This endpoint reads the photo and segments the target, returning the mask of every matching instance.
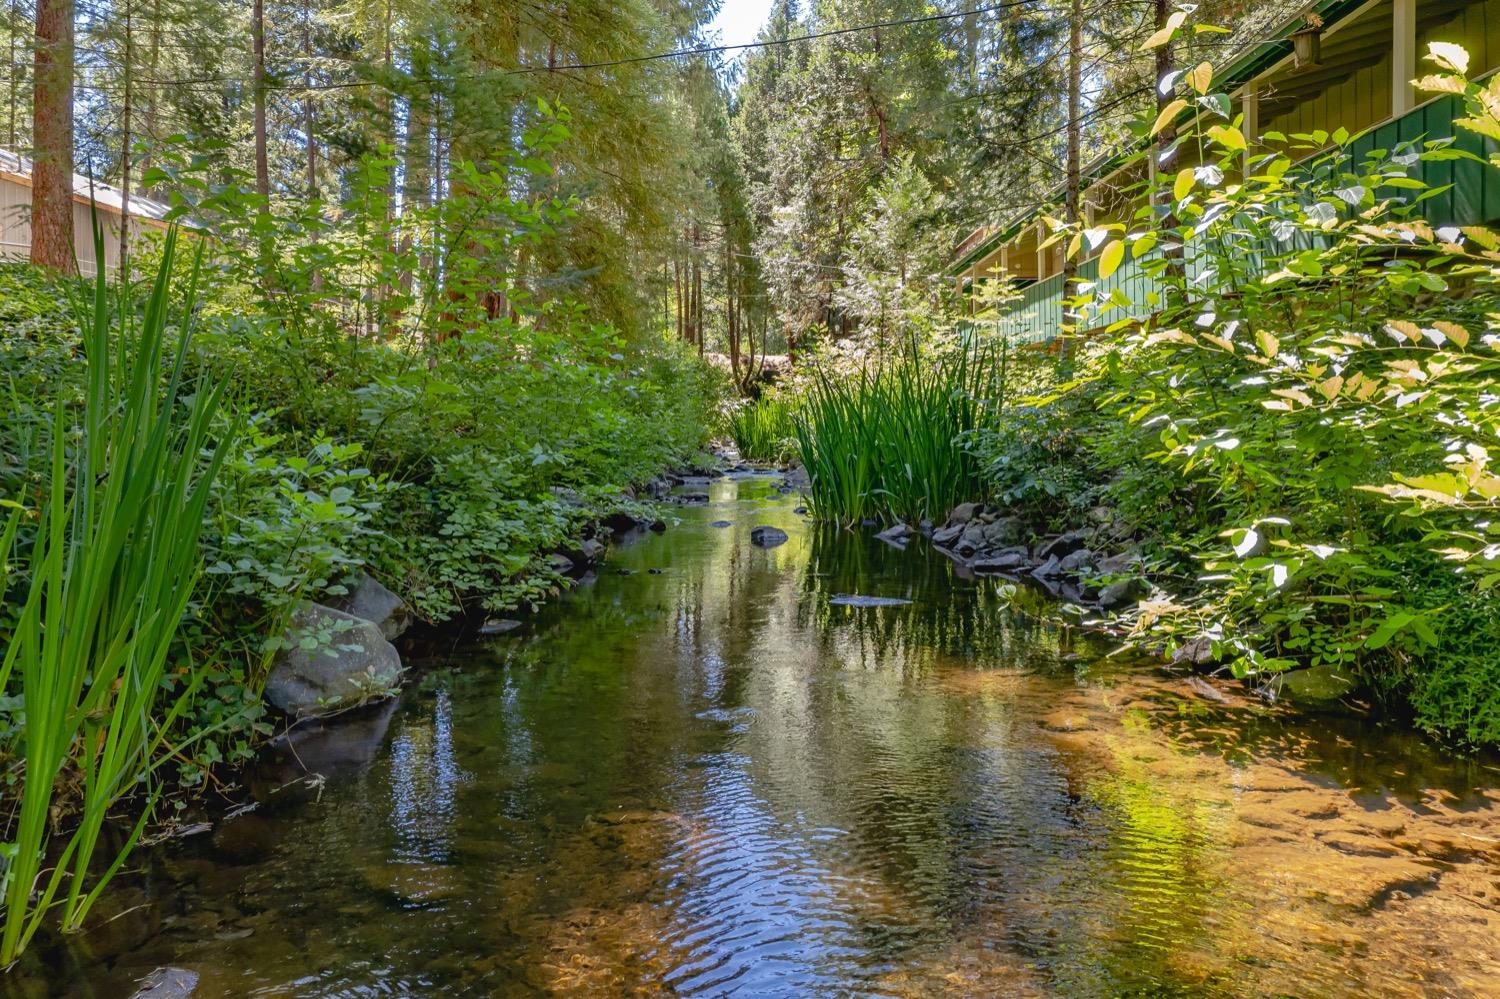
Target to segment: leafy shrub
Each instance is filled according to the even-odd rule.
[[[1498,635],[1491,585],[1500,579],[1499,480],[1488,470],[1499,427],[1494,399],[1497,298],[1494,266],[1500,235],[1479,227],[1435,230],[1416,215],[1424,192],[1411,167],[1465,157],[1445,140],[1353,155],[1354,138],[1343,132],[1267,137],[1287,150],[1258,154],[1248,180],[1238,176],[1244,145],[1237,128],[1208,120],[1185,140],[1201,150],[1201,162],[1168,177],[1134,221],[1102,224],[1110,267],[1127,261],[1153,277],[1155,301],[1146,320],[1118,319],[1081,353],[1078,378],[1037,401],[1041,411],[1017,410],[977,446],[995,489],[1018,503],[1037,493],[1097,492],[1171,557],[1166,568],[1191,583],[1141,609],[1135,626],[1142,641],[1207,636],[1237,675],[1258,680],[1291,667],[1324,665],[1362,679],[1370,691],[1409,702],[1421,727],[1468,743],[1500,739],[1500,687],[1485,652]],[[1491,94],[1462,79],[1462,58],[1446,50],[1435,57],[1448,75],[1428,85],[1469,96],[1475,129],[1500,135]],[[1081,330],[1107,322],[1121,295],[1104,300],[1086,286],[1071,304]],[[1206,117],[1229,104],[1205,93]]]

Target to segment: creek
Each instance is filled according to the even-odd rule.
[[[1111,654],[1112,645],[1016,609],[994,580],[967,580],[921,539],[901,551],[862,533],[818,531],[764,475],[715,480],[707,504],[678,508],[670,531],[615,547],[600,573],[505,637],[465,643],[427,661],[399,700],[308,743],[303,763],[326,776],[308,782],[294,759],[270,762],[249,777],[259,806],[204,833],[142,851],[110,891],[117,919],[69,941],[42,940],[0,988],[18,995],[124,996],[155,966],[179,966],[199,974],[198,996],[682,995],[687,996],[1431,996],[1500,994],[1500,765],[1494,757],[1456,757],[1399,728],[1354,716],[1300,713]],[[790,540],[767,550],[749,542],[754,525],[781,527]],[[846,595],[886,598],[869,607],[830,603]]]

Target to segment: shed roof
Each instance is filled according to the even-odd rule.
[[[75,172],[73,176],[73,192],[75,200],[87,204],[92,200],[100,209],[115,215],[123,215],[123,192],[119,188],[96,181]],[[32,183],[32,160],[17,152],[0,147],[0,177],[30,187]],[[130,212],[133,217],[160,222],[165,222],[170,206],[133,193],[130,199]]]

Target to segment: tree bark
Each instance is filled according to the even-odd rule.
[[[35,151],[32,175],[31,263],[59,272],[73,272],[77,266],[74,248],[73,203],[73,122],[74,0],[37,0],[33,84],[33,140]]]
[[[1073,232],[1078,233],[1082,216],[1080,209],[1081,191],[1081,124],[1082,24],[1083,13],[1081,0],[1071,0],[1069,31],[1069,56],[1067,86],[1066,183],[1066,218]],[[1069,253],[1064,255],[1064,294],[1070,296],[1076,294],[1075,283],[1077,267],[1077,255]]]
[[[130,278],[129,267],[132,130],[132,93],[134,58],[133,16],[134,10],[133,0],[125,0],[123,14],[124,41],[123,76],[121,159],[121,212],[119,242],[119,280],[127,284]]]
[[[267,146],[265,44],[263,0],[253,0],[251,16],[252,54],[253,122],[256,191],[262,201],[260,211],[263,215],[269,213],[269,195],[270,191]]]
[[[19,43],[21,27],[23,23],[22,9],[20,0],[12,0],[8,20],[8,64],[10,76],[8,86],[9,110],[8,135],[8,144],[11,149],[17,149],[20,144],[18,140],[18,125],[20,94],[23,73],[19,55],[20,49]]]
[[[1162,82],[1173,69],[1173,48],[1170,41],[1155,48],[1154,65],[1157,110],[1159,115],[1173,99],[1175,89],[1162,87]],[[1175,128],[1168,123],[1158,134],[1154,153],[1155,171],[1159,172],[1171,165],[1167,159],[1170,149],[1177,138]],[[1155,0],[1155,18],[1158,31],[1165,27],[1172,8],[1170,0]],[[1169,226],[1176,223],[1169,216],[1165,224]]]
[[[314,200],[318,199],[318,156],[315,136],[316,122],[316,108],[312,92],[313,81],[311,72],[312,48],[312,22],[310,4],[304,0],[303,7],[303,50],[304,64],[303,79],[305,94],[303,105],[303,124],[306,141],[306,182],[308,197]]]

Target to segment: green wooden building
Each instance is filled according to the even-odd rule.
[[[1495,144],[1452,123],[1462,115],[1462,97],[1446,94],[1424,100],[1411,81],[1435,69],[1420,60],[1432,41],[1461,44],[1470,53],[1470,77],[1479,78],[1500,67],[1500,0],[1319,0],[1287,17],[1285,6],[1263,5],[1262,16],[1275,16],[1274,23],[1248,25],[1254,41],[1244,46],[1238,58],[1218,71],[1218,86],[1235,96],[1251,156],[1270,147],[1263,135],[1346,131],[1360,134],[1350,150],[1356,158],[1373,149],[1390,149],[1407,140],[1452,138],[1456,146],[1487,157]],[[1063,322],[1063,248],[1058,244],[1043,248],[1047,234],[1040,207],[974,230],[958,247],[950,271],[960,290],[972,292],[980,281],[1008,280],[1021,295],[1006,311],[1005,322],[1016,340],[1038,342],[1053,338]],[[1452,186],[1423,203],[1422,214],[1435,224],[1476,224],[1500,220],[1500,176],[1479,162],[1449,160],[1414,164],[1410,174],[1432,187]],[[1127,221],[1138,207],[1128,191],[1138,190],[1150,161],[1124,155],[1101,160],[1085,171],[1084,211],[1091,221]],[[1103,301],[1118,286],[1134,304],[1126,313],[1145,315],[1152,278],[1129,260],[1106,280],[1094,285],[1095,301]],[[1309,30],[1309,21],[1320,22],[1313,58],[1298,58],[1294,35]],[[1098,261],[1091,259],[1079,263],[1077,280],[1096,283]]]

